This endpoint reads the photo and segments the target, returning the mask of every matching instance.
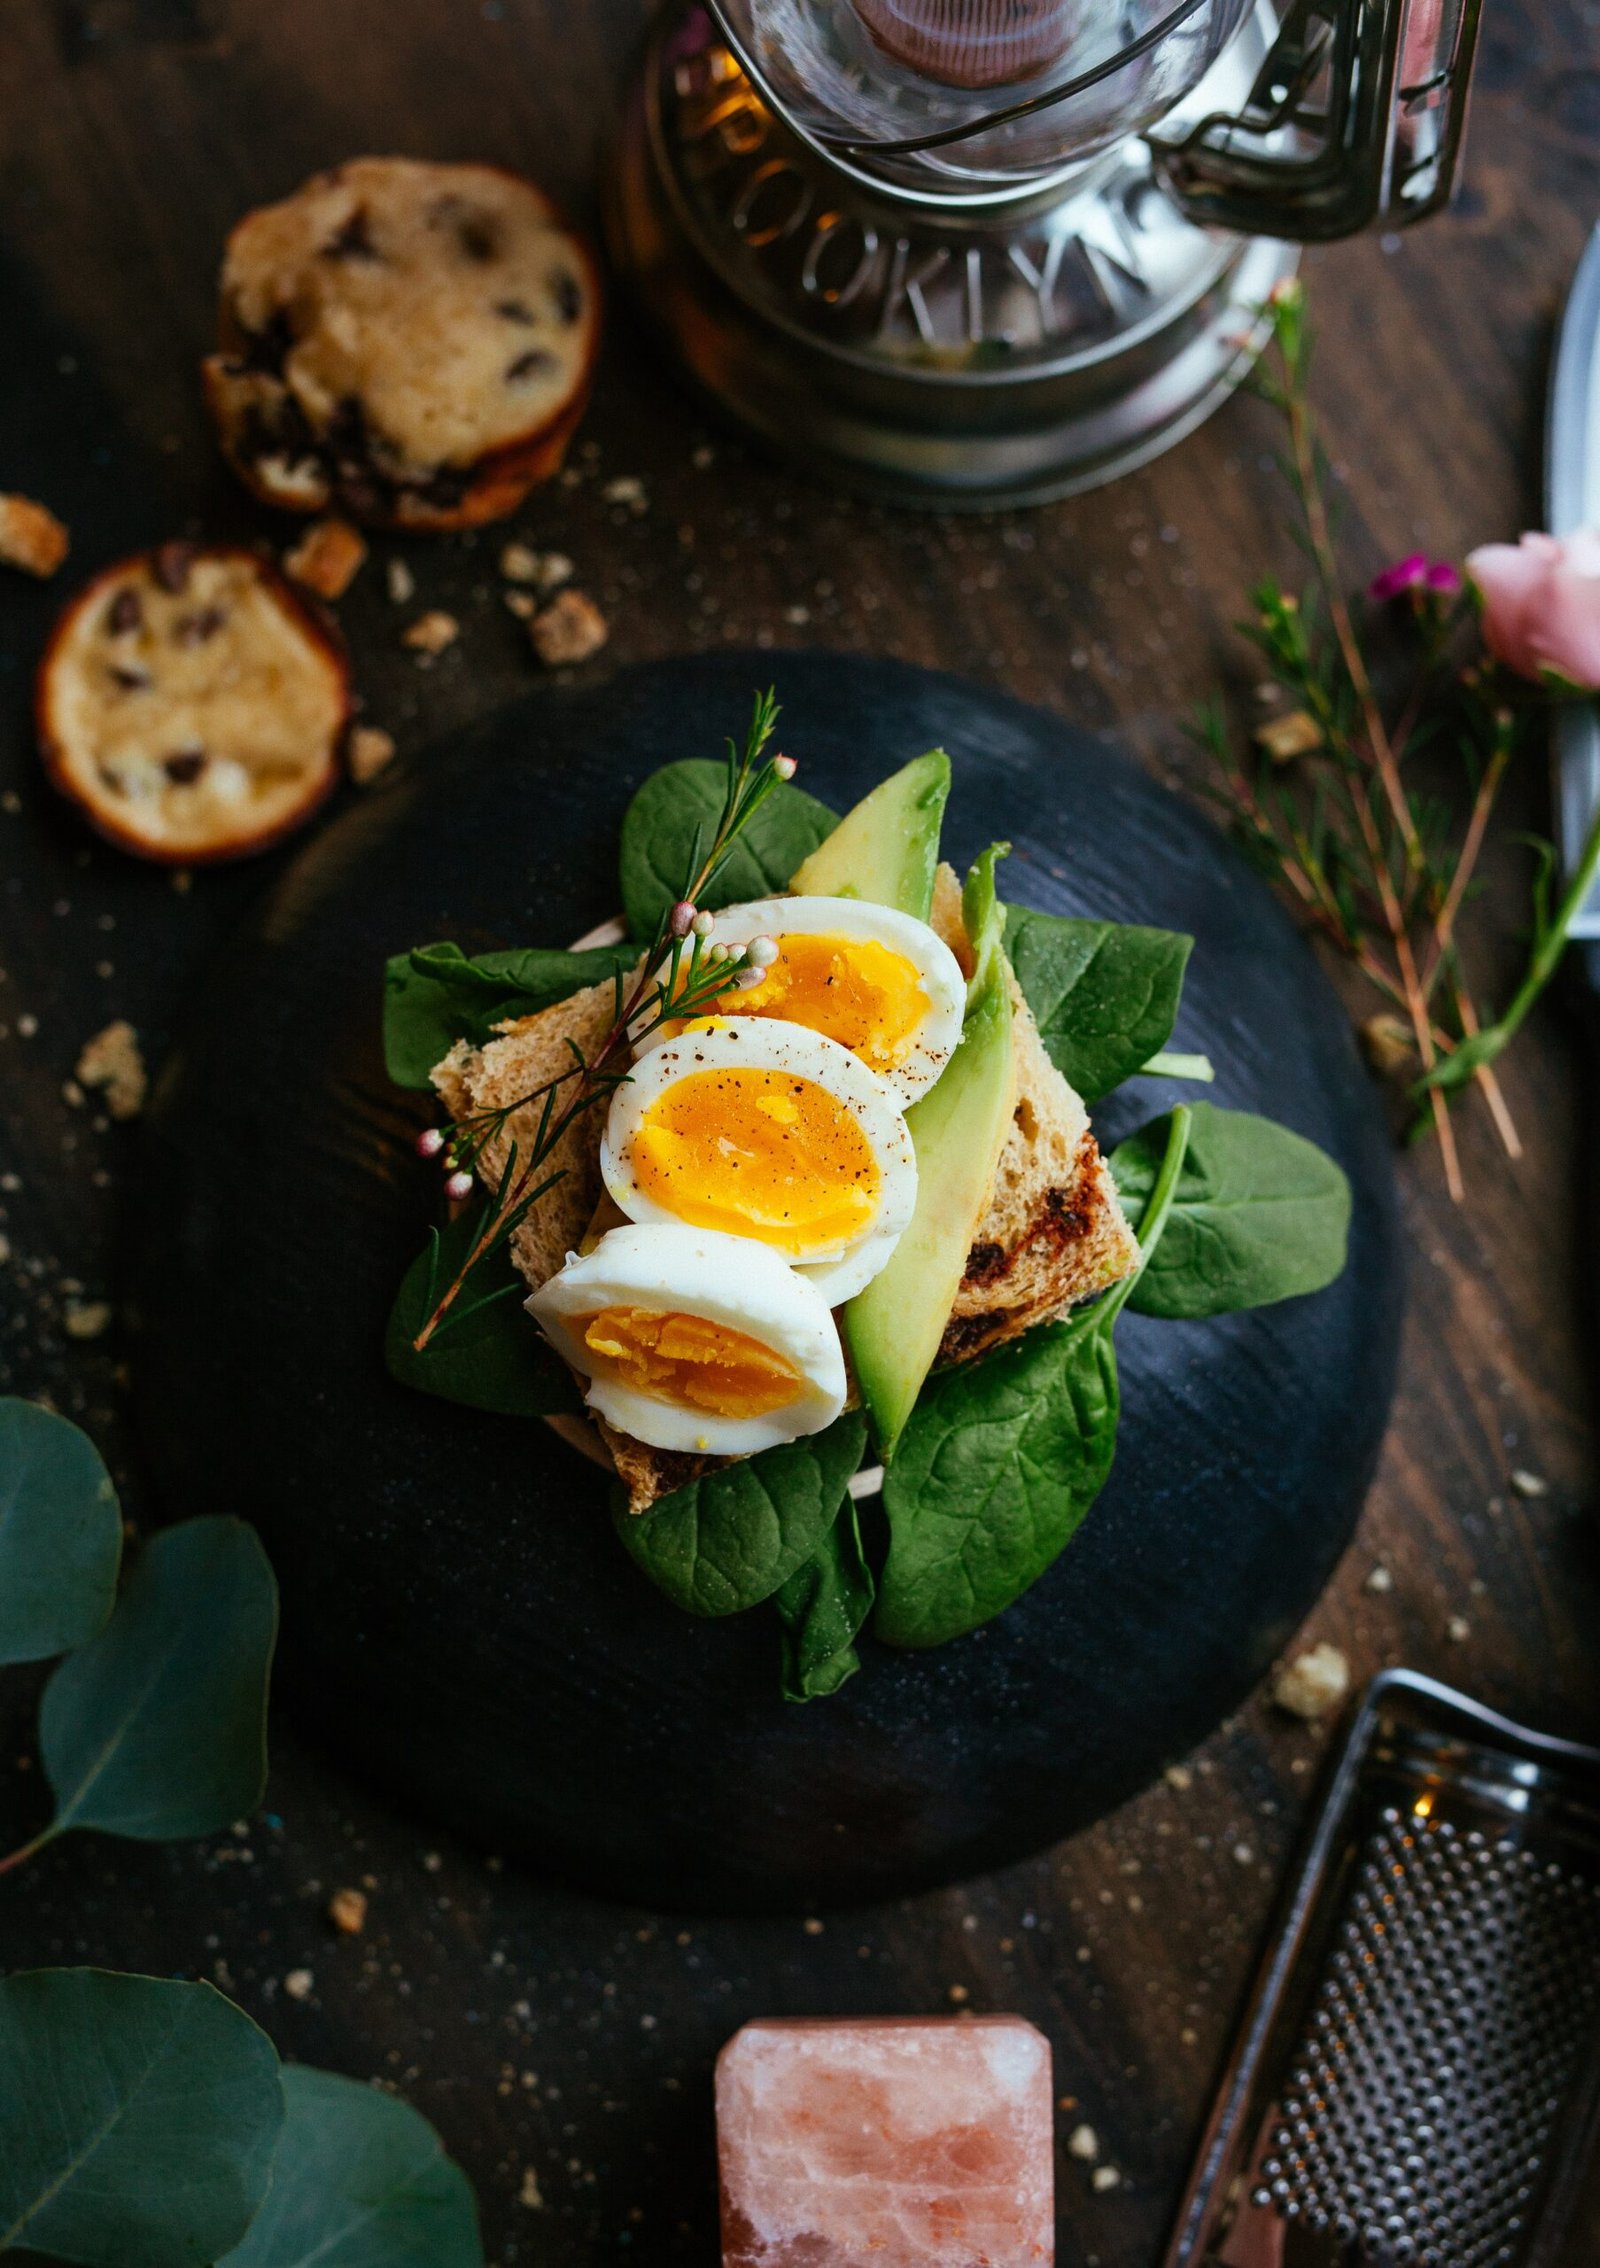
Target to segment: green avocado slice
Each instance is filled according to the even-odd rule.
[[[853,898],[892,907],[926,922],[930,914],[943,813],[951,782],[950,759],[937,749],[910,762],[884,780],[852,808],[795,872],[788,887],[796,894]]]

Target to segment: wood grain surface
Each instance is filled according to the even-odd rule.
[[[855,1916],[713,1924],[580,1902],[421,1834],[278,1727],[268,1814],[203,1848],[69,1842],[5,1884],[4,1962],[88,1961],[216,1976],[293,2055],[396,2084],[433,2117],[478,2184],[491,2259],[550,2264],[713,2257],[712,2055],[737,2022],[756,2013],[1017,2008],[1054,2040],[1062,2132],[1091,2123],[1115,2186],[1062,2153],[1062,2259],[1125,2268],[1155,2261],[1327,1741],[1258,1700],[1166,1783],[1077,1841],[971,1887]],[[221,236],[240,211],[342,155],[388,149],[527,167],[584,217],[640,14],[617,0],[8,0],[0,31],[0,488],[54,483],[76,543],[62,586],[126,545],[180,530],[267,532],[212,455],[195,390]],[[701,421],[618,309],[572,483],[534,498],[515,531],[568,554],[613,625],[609,659],[753,642],[806,643],[891,652],[964,672],[1123,735],[1151,765],[1189,777],[1182,716],[1241,657],[1228,629],[1252,576],[1293,569],[1268,413],[1239,400],[1172,456],[1107,492],[1031,514],[941,521],[852,506],[756,460]],[[1600,1728],[1600,1589],[1592,1464],[1595,1028],[1576,993],[1540,1012],[1506,1070],[1527,1154],[1513,1170],[1473,1112],[1462,1119],[1471,1204],[1452,1209],[1427,1149],[1402,1167],[1412,1298],[1399,1408],[1360,1538],[1304,1634],[1343,1646],[1358,1674],[1403,1660],[1553,1730]],[[1417,546],[1448,554],[1537,521],[1543,390],[1559,298],[1600,200],[1600,25],[1591,0],[1500,0],[1489,11],[1462,202],[1422,234],[1336,248],[1307,262],[1323,344],[1318,381],[1357,575]],[[74,1338],[68,1317],[119,1294],[132,1136],[64,1093],[82,1042],[114,1014],[131,1017],[154,1064],[194,979],[278,864],[175,884],[92,844],[43,789],[29,750],[27,677],[57,595],[7,580],[0,602],[0,1174],[0,1358],[8,1388],[48,1396],[95,1431],[139,1509],[125,1388],[138,1348],[122,1314],[101,1337]],[[536,665],[495,593],[495,536],[408,546],[418,598],[459,614],[463,639],[430,671],[403,653],[377,555],[341,608],[370,710],[411,759],[435,732],[529,687]],[[24,1676],[6,1683],[1,1808],[13,1842],[39,1817]],[[1518,851],[1507,844],[1490,874],[1491,993],[1516,960]],[[338,1940],[323,1917],[332,1889],[370,1883],[366,1934]],[[264,1093],[289,1142],[315,1139],[314,1097]],[[1566,2268],[1600,2251],[1600,2199],[1567,2244]],[[1530,767],[1513,818],[1547,824],[1544,782]],[[619,476],[643,481],[646,509],[605,500]]]

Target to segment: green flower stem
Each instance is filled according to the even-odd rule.
[[[1559,966],[1574,921],[1600,871],[1600,813],[1596,811],[1580,857],[1552,918],[1540,925],[1524,978],[1500,1019],[1464,1041],[1454,1054],[1434,1064],[1412,1091],[1419,1095],[1429,1088],[1460,1086],[1499,1056],[1509,1044]]]
[[[32,1839],[0,1859],[0,1876],[20,1866],[52,1842],[62,1830],[53,1822]]]
[[[1189,1107],[1180,1105],[1172,1111],[1167,1143],[1160,1168],[1138,1227],[1140,1258],[1138,1267],[1112,1288],[1095,1312],[1108,1327],[1113,1324],[1154,1255],[1175,1200],[1189,1143],[1193,1115]]]

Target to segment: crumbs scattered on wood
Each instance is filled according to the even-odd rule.
[[[336,1890],[328,1901],[327,1914],[332,1925],[342,1934],[350,1936],[359,1935],[364,1931],[370,1903],[365,1892],[356,1887],[343,1887]]]
[[[538,657],[548,667],[563,667],[584,661],[605,645],[609,636],[609,625],[598,607],[583,592],[570,589],[564,590],[529,623],[529,634]]]
[[[441,609],[431,609],[415,619],[402,633],[402,643],[419,657],[431,660],[454,644],[460,635],[460,625],[456,617]]]
[[[347,751],[347,763],[351,777],[357,785],[367,785],[387,769],[396,754],[396,745],[392,736],[381,728],[363,725],[355,727],[350,733]]]
[[[65,561],[70,547],[69,530],[46,506],[18,494],[0,494],[0,561],[41,579],[51,577]]]
[[[335,516],[316,521],[284,558],[285,571],[293,580],[331,601],[343,596],[366,558],[367,549],[364,539],[350,523]]]
[[[72,1300],[66,1305],[63,1315],[63,1326],[68,1336],[77,1341],[89,1341],[101,1337],[111,1325],[113,1311],[109,1303],[102,1301],[86,1301]]]
[[[1350,1668],[1344,1653],[1323,1641],[1275,1673],[1270,1697],[1278,1709],[1312,1723],[1340,1705],[1350,1686]]]
[[[416,587],[415,578],[409,564],[402,558],[395,556],[386,562],[385,579],[388,598],[395,605],[408,605],[415,596]]]

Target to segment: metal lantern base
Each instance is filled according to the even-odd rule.
[[[1262,302],[1296,267],[1295,246],[1207,231],[1186,220],[1160,186],[1143,142],[1124,143],[1065,188],[969,216],[877,198],[816,155],[767,108],[697,0],[672,0],[658,18],[630,93],[606,190],[611,254],[702,390],[764,442],[851,489],[944,510],[1044,501],[1099,485],[1156,456],[1198,425],[1248,372],[1263,342]],[[1184,109],[1215,110],[1241,102],[1268,44],[1272,19],[1262,10]]]

